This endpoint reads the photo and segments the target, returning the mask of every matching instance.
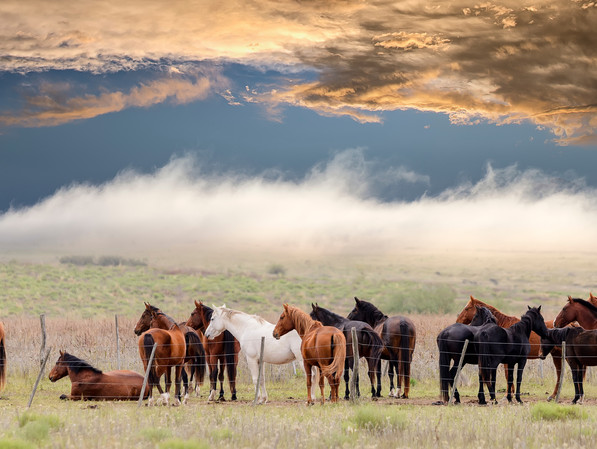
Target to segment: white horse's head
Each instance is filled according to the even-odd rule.
[[[205,336],[211,340],[218,336],[226,330],[224,315],[225,305],[221,307],[216,307],[214,304],[212,314],[210,322],[205,332]]]

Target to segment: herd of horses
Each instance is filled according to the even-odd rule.
[[[389,396],[408,398],[410,389],[410,368],[416,341],[416,330],[412,320],[403,316],[387,316],[371,303],[355,298],[355,306],[346,318],[313,303],[309,314],[286,303],[276,325],[260,317],[221,306],[211,308],[198,301],[186,322],[176,322],[157,307],[147,303],[135,327],[140,358],[147,376],[147,387],[143,390],[144,376],[128,369],[105,372],[62,350],[48,378],[53,382],[67,376],[71,379],[71,395],[62,395],[61,399],[136,400],[142,395],[150,404],[169,404],[171,384],[175,382],[174,405],[186,403],[193,380],[196,394],[208,369],[210,382],[209,401],[224,400],[224,375],[228,376],[231,400],[236,400],[236,376],[239,351],[243,351],[256,388],[259,381],[257,403],[264,403],[268,400],[264,376],[259,376],[260,356],[265,363],[284,364],[294,361],[302,362],[306,374],[307,404],[314,404],[314,387],[318,383],[324,404],[324,380],[329,382],[332,402],[338,401],[340,380],[343,374],[346,385],[344,399],[350,398],[349,372],[354,366],[353,350],[366,359],[372,399],[381,397],[381,360],[387,360],[390,383]],[[521,318],[505,315],[495,308],[471,296],[455,323],[442,330],[437,337],[439,356],[440,390],[441,403],[448,403],[451,388],[455,402],[461,401],[454,381],[458,365],[477,364],[479,381],[478,402],[486,405],[484,386],[488,389],[490,401],[497,402],[495,388],[497,367],[504,364],[507,383],[507,400],[521,402],[520,387],[527,359],[552,357],[557,376],[556,385],[548,400],[555,398],[561,380],[562,364],[562,343],[566,342],[566,360],[571,368],[575,391],[573,403],[582,402],[584,397],[583,381],[587,366],[597,366],[597,298],[590,294],[589,300],[570,298],[554,320],[544,321],[540,307],[530,307]],[[0,322],[0,392],[6,382],[6,357],[4,328]],[[165,377],[165,390],[160,385],[161,377]],[[153,388],[161,395],[154,401]],[[357,371],[355,394],[359,395]],[[514,385],[514,366],[518,374]],[[218,379],[220,383],[219,397],[217,389]]]

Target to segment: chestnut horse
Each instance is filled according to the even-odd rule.
[[[161,396],[159,403],[168,404],[171,383],[172,367],[175,371],[175,400],[174,405],[179,405],[181,398],[181,377],[186,354],[186,346],[184,334],[176,322],[167,330],[160,327],[169,326],[170,320],[161,312],[156,312],[152,310],[151,315],[157,326],[143,333],[138,340],[139,353],[146,371],[152,351],[153,345],[157,343],[154,359],[150,369],[148,381],[149,385],[148,405],[154,405],[152,393],[154,385],[158,390]],[[164,373],[166,377],[165,394],[160,385],[159,380]]]
[[[341,330],[331,326],[324,326],[318,321],[313,320],[308,314],[295,307],[284,304],[284,309],[272,333],[273,337],[277,339],[293,330],[297,331],[301,339],[301,353],[306,373],[311,373],[313,366],[318,367],[320,371],[319,378],[319,383],[321,394],[321,404],[325,403],[324,390],[324,377],[328,379],[331,390],[331,402],[337,402],[340,380],[344,367],[346,355],[346,340]],[[307,374],[306,379],[308,396],[307,405],[314,405],[311,390],[313,377]]]
[[[62,394],[59,399],[82,400],[138,400],[142,389],[144,379],[142,375],[130,370],[113,370],[105,373],[81,359],[61,350],[59,358],[49,374],[49,381],[54,382],[68,375],[71,382],[71,395]],[[144,393],[145,398],[148,394],[147,387]]]
[[[195,392],[198,397],[199,391],[199,386],[203,383],[205,372],[205,353],[199,333],[189,326],[184,323],[177,323],[185,336],[186,350],[185,365],[190,372],[190,379],[188,379],[186,369],[182,373],[182,379],[185,391],[184,402],[188,399],[188,384],[195,376]],[[169,329],[175,322],[172,318],[165,315],[168,319],[168,322],[164,324],[152,319],[151,311],[161,312],[160,308],[144,302],[145,308],[135,327],[134,332],[138,336],[149,329],[155,327],[162,326],[161,329]]]
[[[578,298],[573,298],[569,295],[568,301],[556,317],[554,321],[554,327],[563,327],[575,321],[579,323],[582,328],[591,330],[593,329],[597,329],[597,306],[588,301]],[[591,299],[595,298],[591,293]]]
[[[416,329],[414,324],[409,318],[399,315],[388,317],[370,302],[360,300],[355,296],[355,306],[348,316],[348,319],[367,322],[376,331],[383,341],[384,347],[380,358],[389,361],[388,373],[390,381],[390,397],[399,397],[402,385],[405,387],[401,398],[408,398],[410,387],[410,368],[416,341]],[[377,369],[379,391],[380,390],[381,378],[381,370]],[[397,377],[397,389],[394,389],[394,371]]]
[[[6,382],[6,373],[7,365],[5,343],[5,334],[4,327],[2,322],[0,322],[0,393],[4,389]]]
[[[224,369],[227,372],[231,394],[231,400],[236,400],[236,379],[238,359],[238,354],[240,351],[240,344],[228,330],[211,340],[209,340],[203,335],[210,322],[213,311],[213,309],[195,300],[195,308],[185,324],[201,332],[203,346],[206,354],[207,364],[209,368],[210,386],[210,393],[209,400],[214,400],[217,389],[217,381],[219,377],[220,385],[219,400],[224,400],[224,391],[223,387],[224,379]]]
[[[490,310],[497,320],[497,324],[501,327],[507,328],[520,321],[520,318],[504,314],[494,307],[475,298],[471,295],[467,304],[457,317],[456,323],[470,324],[476,311],[476,306],[481,306],[486,307]],[[552,358],[556,373],[557,378],[553,393],[548,397],[548,401],[553,400],[557,393],[561,379],[560,380],[562,361],[560,348],[555,348],[552,352]],[[531,332],[529,340],[530,346],[530,350],[527,359],[535,359],[540,358],[541,338],[537,333]],[[547,328],[554,328],[554,320],[549,320],[544,322]],[[506,378],[507,379],[508,366],[504,366]],[[513,393],[513,390],[508,393]]]

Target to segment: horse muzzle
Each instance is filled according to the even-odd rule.
[[[279,333],[275,332],[272,333],[274,334],[272,334],[275,339],[278,340],[280,339],[280,337]]]

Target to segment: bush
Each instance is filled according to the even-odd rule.
[[[209,445],[204,442],[197,440],[168,439],[162,442],[158,446],[159,449],[208,449]]]
[[[281,264],[273,264],[268,267],[268,268],[267,272],[272,275],[280,276],[284,276],[286,273],[286,268]]]
[[[157,428],[150,427],[143,429],[139,432],[141,436],[150,441],[154,443],[164,440],[172,437],[172,433],[169,429]]]
[[[64,256],[59,258],[59,262],[62,264],[70,264],[74,265],[79,266],[93,265],[94,263],[93,257],[89,256]]]
[[[0,441],[0,449],[32,449],[36,447],[36,446],[29,442],[23,440],[17,439],[6,438],[2,438]]]
[[[573,419],[583,419],[587,418],[587,412],[577,406],[569,405],[561,405],[553,403],[536,403],[531,408],[531,416],[533,420],[538,421],[545,420],[549,421]]]
[[[367,405],[358,408],[351,420],[352,424],[358,429],[363,430],[375,431],[392,430],[398,430],[404,428],[407,420],[406,414],[404,411],[395,409],[376,407],[372,405]]]
[[[26,440],[38,443],[38,444],[47,438],[51,429],[59,428],[61,425],[59,418],[53,415],[39,415],[30,413],[26,413],[18,417],[18,422],[21,434]]]

